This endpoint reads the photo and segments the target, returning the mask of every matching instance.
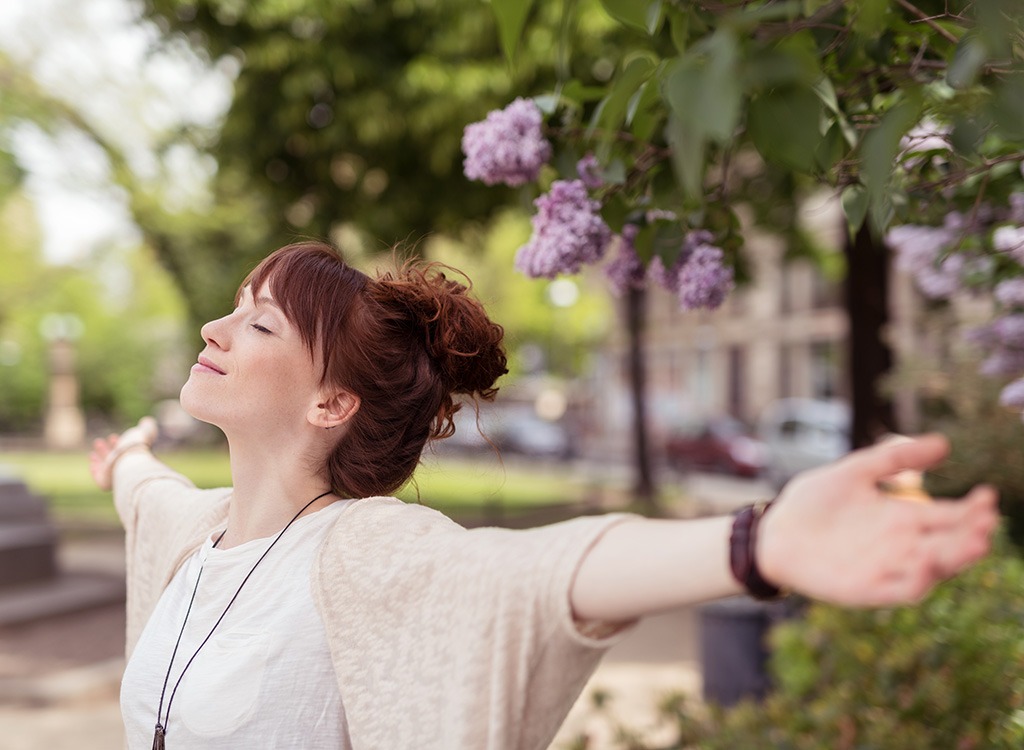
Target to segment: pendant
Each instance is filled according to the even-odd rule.
[[[165,746],[164,737],[165,739],[165,729],[160,723],[156,723],[155,729],[152,750],[164,750]]]

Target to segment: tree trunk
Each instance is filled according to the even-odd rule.
[[[879,391],[880,380],[893,367],[893,352],[884,340],[884,332],[889,322],[889,252],[887,246],[874,237],[866,221],[851,241],[848,235],[844,245],[847,267],[844,292],[849,329],[848,370],[852,400],[851,444],[854,449],[872,444],[882,435],[893,430],[895,422],[892,402]]]
[[[647,385],[643,338],[646,327],[646,290],[630,288],[626,296],[626,327],[629,350],[629,381],[633,411],[633,453],[635,473],[633,491],[635,500],[651,512],[658,511],[653,473],[647,417]]]

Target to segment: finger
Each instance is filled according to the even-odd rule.
[[[925,470],[939,463],[947,457],[950,449],[948,440],[942,434],[931,434],[905,440],[882,443],[853,453],[845,461],[848,468],[867,475],[877,480],[890,476],[905,470]]]

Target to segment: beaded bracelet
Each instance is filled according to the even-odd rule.
[[[783,595],[782,590],[764,579],[757,565],[756,554],[757,534],[760,520],[769,509],[774,501],[761,502],[745,507],[738,512],[733,523],[730,539],[730,565],[733,576],[746,590],[749,595],[760,600],[776,599]]]

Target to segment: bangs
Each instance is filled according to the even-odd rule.
[[[347,265],[336,250],[324,243],[305,242],[285,246],[264,259],[243,281],[236,293],[235,302],[237,306],[244,288],[249,285],[253,295],[266,286],[288,320],[297,330],[313,358],[319,344],[324,372],[329,372],[330,341],[335,341],[349,316],[354,302],[367,283],[369,277]]]

